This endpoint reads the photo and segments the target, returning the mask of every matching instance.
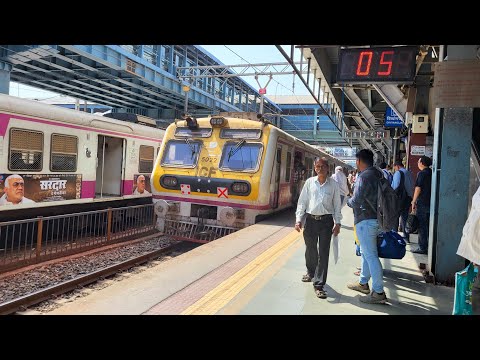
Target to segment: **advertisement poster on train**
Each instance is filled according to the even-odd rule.
[[[148,175],[143,175],[136,174],[134,177],[133,191],[133,195],[142,195],[144,196],[151,195],[151,191],[150,176]]]
[[[7,205],[28,204],[42,202],[62,201],[65,200],[78,199],[81,197],[82,175],[72,174],[44,174],[40,175],[28,174],[0,174],[0,206]]]

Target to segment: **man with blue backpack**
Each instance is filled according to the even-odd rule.
[[[379,210],[379,189],[389,180],[383,180],[383,175],[378,169],[373,166],[373,152],[367,149],[363,149],[356,153],[356,166],[360,173],[357,177],[353,196],[348,200],[347,205],[353,209],[354,215],[354,222],[357,236],[360,243],[362,260],[360,276],[358,282],[351,283],[347,285],[348,288],[368,295],[360,298],[361,302],[374,304],[382,304],[386,303],[387,299],[383,286],[383,270],[382,265],[379,259],[377,247],[377,237],[380,225],[378,220],[380,219]],[[370,294],[370,289],[368,283],[372,277],[372,286],[373,290]]]

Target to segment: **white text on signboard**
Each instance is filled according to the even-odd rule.
[[[417,156],[421,156],[425,155],[425,146],[421,146],[413,145],[411,147],[411,155]]]

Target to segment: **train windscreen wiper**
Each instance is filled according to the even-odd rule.
[[[191,152],[192,152],[191,157],[193,159],[196,152],[195,146],[194,146],[188,138],[185,138],[185,141],[190,148]]]
[[[229,151],[228,158],[228,162],[232,156],[243,146],[246,141],[243,139],[242,139]]]

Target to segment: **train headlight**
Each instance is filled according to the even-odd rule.
[[[234,182],[232,186],[232,188],[233,192],[237,193],[244,194],[248,193],[250,190],[249,184],[245,182]]]
[[[223,117],[211,117],[210,122],[211,125],[214,126],[220,126],[224,125],[225,121],[225,118]]]
[[[176,177],[172,176],[163,176],[161,179],[161,184],[163,187],[170,188],[176,188],[178,184],[178,180]]]

